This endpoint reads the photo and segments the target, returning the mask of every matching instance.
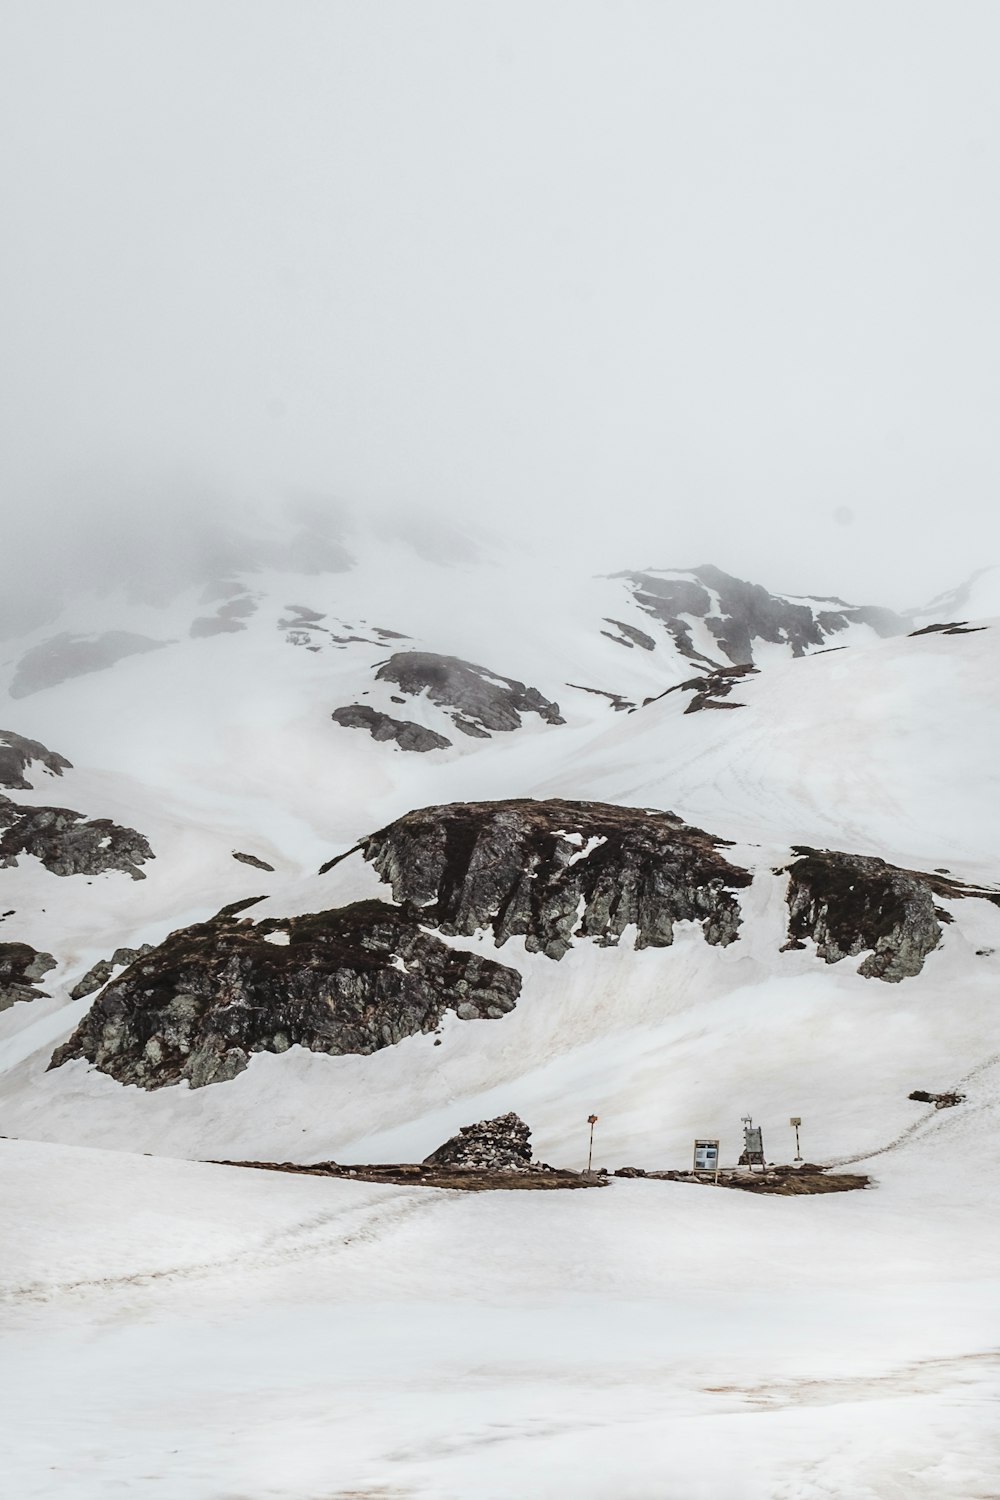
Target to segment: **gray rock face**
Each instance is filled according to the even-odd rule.
[[[192,623],[189,630],[189,635],[193,638],[201,638],[228,633],[235,633],[246,629],[246,625],[238,618],[232,618],[221,613],[214,616],[205,616],[196,618]]]
[[[8,789],[31,789],[32,785],[26,778],[26,771],[36,762],[52,775],[61,776],[64,769],[72,769],[71,763],[65,757],[48,750],[42,743],[20,736],[12,731],[0,730],[0,785]]]
[[[675,692],[689,691],[693,694],[684,711],[689,714],[707,709],[732,709],[746,706],[736,701],[726,701],[739,680],[748,675],[757,675],[758,668],[747,665],[717,668],[713,671],[672,686],[659,695],[644,700],[643,707],[660,700]]]
[[[26,652],[18,664],[10,689],[11,698],[22,698],[69,679],[111,667],[120,660],[129,656],[162,648],[169,643],[122,631],[111,631],[100,634],[75,636],[67,632],[53,637]]]
[[[146,878],[138,866],[155,857],[147,839],[135,830],[118,825],[107,819],[85,820],[82,814],[66,808],[20,806],[4,796],[0,797],[0,868],[16,866],[21,855],[34,855],[52,873],[62,876],[77,874],[94,875],[113,870],[129,874],[134,879]]]
[[[116,968],[126,967],[153,950],[153,945],[144,944],[137,948],[121,947],[115,950],[110,959],[100,960],[84,975],[70,991],[70,997],[75,1000],[96,992],[110,980]]]
[[[605,623],[615,627],[615,632],[602,631],[603,635],[631,649],[636,646],[648,651],[655,650],[656,641],[645,632],[632,625],[609,617],[605,617]]]
[[[536,689],[459,658],[418,651],[406,651],[395,654],[379,668],[375,678],[397,684],[402,693],[416,697],[425,691],[432,702],[449,711],[453,723],[463,732],[474,737],[487,738],[490,731],[506,732],[520,728],[522,713],[537,713],[545,722],[556,725],[564,723],[557,705],[544,698]]]
[[[331,718],[342,727],[366,729],[373,739],[380,742],[395,741],[403,751],[423,752],[450,747],[452,742],[444,736],[412,721],[395,719],[366,705],[355,704],[339,708],[332,713]]]
[[[817,954],[830,964],[872,950],[857,972],[895,984],[920,972],[926,957],[941,942],[941,920],[951,920],[935,906],[933,894],[947,884],[888,864],[878,858],[799,848],[802,857],[788,867],[789,946],[801,948],[808,937],[815,942]]]
[[[464,1127],[424,1160],[425,1165],[506,1171],[514,1170],[527,1171],[533,1165],[529,1126],[515,1113],[511,1112],[493,1119]]]
[[[764,587],[731,576],[708,564],[679,576],[653,571],[614,574],[627,580],[638,605],[666,628],[681,651],[691,659],[714,667],[720,663],[695,649],[686,616],[703,619],[716,640],[720,657],[735,665],[753,665],[755,641],[786,644],[794,657],[823,646],[829,638],[854,623],[867,624],[881,636],[901,634],[908,630],[910,622],[890,611],[873,606],[852,606],[839,599],[794,600],[771,595]]]
[[[516,800],[507,802],[452,804],[414,811],[364,840],[360,847],[399,900],[419,908],[421,920],[448,934],[470,934],[482,929],[492,930],[499,945],[512,936],[524,936],[526,948],[559,960],[577,937],[589,937],[606,946],[616,944],[627,926],[635,924],[637,948],[671,945],[675,921],[700,921],[707,942],[725,945],[736,939],[741,918],[734,891],[751,883],[751,873],[729,863],[718,850],[724,841],[682,823],[675,815],[590,802]]]
[[[274,866],[252,854],[240,851],[233,851],[232,857],[237,861],[269,873],[274,873]]]
[[[51,954],[36,951],[27,943],[0,943],[0,1011],[4,1011],[19,1001],[28,1001],[42,997],[47,993],[34,986],[56,965],[56,960]]]
[[[255,924],[249,918],[227,917],[181,929],[107,985],[72,1037],[54,1053],[50,1068],[81,1056],[121,1082],[153,1089],[186,1079],[193,1088],[230,1079],[244,1069],[252,1052],[283,1052],[295,1043],[328,1054],[372,1053],[412,1035],[434,1030],[449,1009],[464,1018],[497,1019],[513,1009],[520,992],[520,975],[498,963],[454,949],[422,930],[415,917],[376,900],[336,910]]]

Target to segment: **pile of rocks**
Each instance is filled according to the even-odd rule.
[[[424,1165],[500,1171],[526,1171],[532,1169],[531,1131],[516,1113],[510,1112],[494,1119],[466,1126],[425,1159]]]

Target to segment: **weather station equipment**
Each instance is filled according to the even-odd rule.
[[[795,1129],[796,1148],[796,1152],[794,1160],[796,1164],[801,1163],[803,1159],[801,1155],[800,1146],[800,1138],[799,1133],[802,1122],[801,1117],[790,1117],[790,1126]]]
[[[746,1165],[751,1167],[758,1164],[762,1169],[766,1166],[763,1151],[761,1127],[753,1125],[751,1116],[747,1115],[742,1120],[744,1143],[743,1153],[740,1158],[740,1165]]]

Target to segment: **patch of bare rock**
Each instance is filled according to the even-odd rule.
[[[365,705],[354,704],[339,708],[332,713],[331,718],[342,727],[367,730],[373,739],[380,742],[395,742],[402,751],[424,752],[450,747],[452,743],[448,738],[426,727],[409,720],[399,720]]]
[[[60,754],[50,751],[41,743],[24,737],[8,730],[0,730],[0,786],[15,790],[30,790],[34,784],[27,779],[27,772],[36,764],[40,765],[45,773],[61,777],[63,770],[72,769],[72,763]]]
[[[454,949],[423,929],[414,915],[376,900],[334,910],[256,924],[235,913],[179,930],[108,983],[73,1034],[53,1055],[50,1068],[82,1057],[122,1083],[153,1089],[186,1080],[192,1088],[225,1081],[242,1072],[253,1052],[283,1052],[294,1045],[329,1054],[369,1054],[416,1034],[435,1031],[448,1010],[464,1020],[498,1019],[514,1007],[522,986],[519,974],[491,960]]]
[[[28,944],[19,942],[0,942],[0,1011],[4,1011],[16,1003],[44,997],[47,993],[36,986],[56,965],[57,961],[51,954],[37,951]]]
[[[96,875],[110,870],[125,873],[137,880],[146,878],[140,866],[155,857],[147,839],[136,830],[116,824],[108,819],[85,819],[82,814],[67,808],[22,806],[0,794],[0,868],[15,867],[22,856],[34,856],[52,873],[59,876]]]
[[[750,872],[727,861],[720,851],[727,842],[682,822],[676,815],[591,802],[521,800],[449,804],[413,811],[365,839],[359,848],[392,889],[395,901],[419,907],[421,919],[449,935],[491,930],[498,944],[523,935],[526,948],[559,960],[577,937],[615,946],[628,926],[636,927],[636,948],[670,946],[677,921],[698,921],[708,943],[726,945],[736,939],[741,919],[735,892],[751,884]]]
[[[787,898],[789,912],[787,948],[801,948],[811,938],[819,956],[829,963],[870,952],[857,971],[861,976],[896,983],[920,973],[927,955],[940,945],[943,925],[952,922],[951,915],[935,903],[935,896],[946,898],[978,897],[1000,904],[1000,893],[974,888],[940,875],[902,869],[875,857],[798,846],[794,852],[801,856],[786,868],[789,875]]]
[[[491,732],[507,732],[521,728],[523,713],[534,713],[550,725],[564,724],[557,704],[548,701],[537,689],[483,667],[451,656],[413,650],[396,653],[379,667],[375,679],[395,684],[403,694],[414,698],[425,692],[430,701],[447,711],[454,725],[468,736],[489,739]]]

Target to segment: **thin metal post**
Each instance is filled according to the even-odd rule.
[[[587,1170],[588,1176],[592,1170],[593,1139],[594,1133],[594,1127],[599,1117],[593,1114],[587,1118],[590,1129]]]

